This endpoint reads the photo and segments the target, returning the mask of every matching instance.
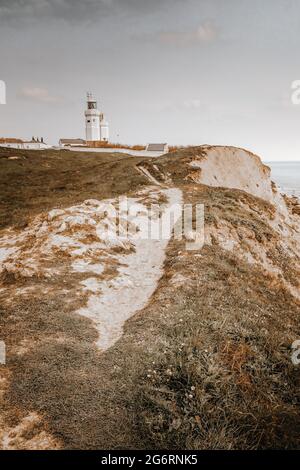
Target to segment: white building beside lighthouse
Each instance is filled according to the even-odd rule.
[[[108,123],[105,118],[104,113],[100,114],[100,140],[103,141],[108,142],[109,138],[109,127]]]
[[[91,93],[87,93],[87,108],[85,112],[86,130],[86,141],[89,142],[98,141],[102,141],[107,142],[109,139],[109,127],[108,123],[105,119],[104,114],[99,111],[97,105],[97,101],[93,97]]]

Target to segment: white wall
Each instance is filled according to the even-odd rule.
[[[86,140],[89,141],[99,141],[100,139],[100,122],[99,118],[101,113],[97,110],[95,109],[85,110],[86,128]]]
[[[32,142],[26,143],[0,143],[0,147],[7,148],[19,149],[32,150],[37,150],[48,149],[52,147],[48,145],[40,142]]]
[[[103,141],[109,141],[109,128],[108,123],[106,123],[100,122],[100,140]]]
[[[134,156],[154,157],[158,157],[164,154],[163,152],[154,152],[143,150],[136,150],[117,148],[99,148],[79,147],[73,147],[69,150],[76,151],[87,152],[108,153],[122,153]],[[66,147],[61,148],[57,147],[54,148],[57,149],[66,149]]]

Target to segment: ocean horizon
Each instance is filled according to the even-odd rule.
[[[293,161],[287,162],[263,162],[271,168],[271,178],[283,192],[293,195],[300,196],[300,161],[298,162]]]

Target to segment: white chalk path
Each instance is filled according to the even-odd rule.
[[[179,189],[163,189],[145,170],[145,174],[155,186],[149,187],[138,193],[136,198],[129,198],[128,202],[133,220],[129,224],[133,231],[116,233],[114,217],[110,215],[109,207],[120,201],[114,200],[97,201],[88,200],[77,206],[73,206],[66,209],[54,209],[47,214],[42,214],[33,219],[27,228],[20,233],[11,230],[5,231],[0,239],[0,272],[4,271],[26,279],[35,276],[46,279],[63,273],[64,263],[55,263],[57,248],[71,260],[71,271],[86,273],[86,278],[79,283],[79,292],[89,293],[87,304],[76,312],[93,320],[100,334],[97,344],[102,351],[114,344],[121,337],[124,322],[147,304],[156,287],[162,273],[165,251],[176,221],[181,214],[182,193]],[[118,270],[116,278],[104,280],[98,275],[104,275],[106,262],[110,266],[111,261],[117,262]],[[11,291],[9,286],[0,285],[0,293],[4,292],[7,298],[17,295],[23,295],[25,288]],[[145,197],[151,203],[152,215],[143,202]],[[161,195],[165,195],[168,202],[162,205],[158,204]],[[31,294],[39,286],[39,282],[31,288]],[[174,212],[174,206],[180,207],[180,214]],[[153,238],[147,236],[150,224]],[[84,241],[92,235],[92,242]],[[122,252],[116,252],[113,248],[120,248]],[[163,232],[163,237],[159,236],[160,228]],[[99,255],[100,263],[94,262]],[[49,265],[49,260],[54,260],[53,265]]]
[[[166,247],[171,236],[174,225],[177,221],[174,219],[173,223],[169,228],[168,233],[164,235],[164,239],[138,239],[134,240],[135,252],[125,255],[119,257],[119,261],[124,264],[118,268],[119,273],[117,277],[111,281],[102,281],[100,285],[101,290],[101,294],[94,294],[90,296],[86,307],[78,310],[79,314],[92,319],[99,333],[99,338],[96,345],[103,351],[111,347],[122,335],[124,322],[145,306],[148,302],[155,290],[162,273]],[[178,189],[161,190],[167,196],[168,202],[162,215],[162,219],[168,216],[168,212],[173,204],[182,204],[182,192]]]

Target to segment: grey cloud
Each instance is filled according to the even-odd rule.
[[[164,43],[173,45],[178,46],[184,46],[199,43],[207,43],[211,42],[215,40],[218,34],[215,24],[209,21],[206,21],[198,26],[195,30],[187,31],[175,31],[161,32],[158,36],[159,41]]]
[[[131,38],[136,41],[142,41],[148,43],[158,43],[176,47],[184,47],[199,44],[207,44],[215,41],[219,35],[219,29],[213,21],[204,21],[196,27],[187,28],[183,31],[175,30],[162,30],[152,33],[144,33],[132,34]]]
[[[0,0],[0,22],[16,22],[29,21],[37,19],[49,18],[62,19],[66,21],[84,21],[98,19],[102,16],[124,14],[140,14],[160,8],[172,3],[172,0],[85,0]],[[183,2],[183,0],[173,0],[177,2]]]
[[[23,87],[18,93],[18,97],[26,100],[34,102],[49,103],[59,103],[61,100],[61,98],[57,96],[52,95],[49,91],[48,89],[39,87]]]

